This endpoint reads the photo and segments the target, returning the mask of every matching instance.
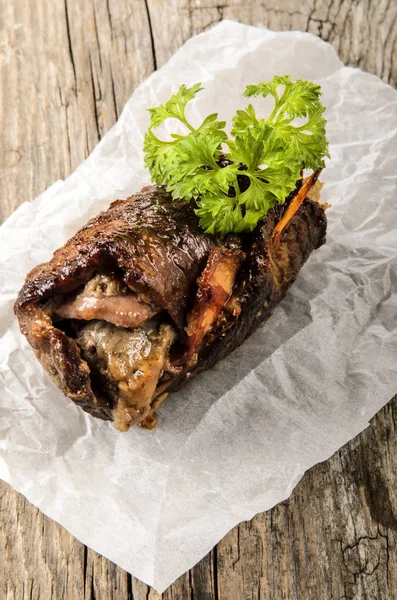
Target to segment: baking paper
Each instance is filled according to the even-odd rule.
[[[21,205],[0,230],[1,320],[0,365],[0,476],[76,537],[161,592],[200,559],[236,524],[287,498],[307,468],[327,458],[367,426],[369,420],[397,391],[396,370],[397,348],[397,196],[397,92],[361,69],[345,68],[332,47],[311,34],[296,32],[276,32],[224,21],[212,29],[189,40],[164,67],[149,77],[133,94],[118,121],[91,154],[66,181],[59,181],[34,201]],[[184,390],[169,397],[159,411],[159,426],[152,432],[136,428],[127,433],[116,432],[110,423],[91,418],[66,399],[43,371],[18,329],[11,307],[29,269],[50,257],[77,229],[116,198],[126,198],[151,180],[143,165],[142,140],[149,121],[146,108],[165,101],[180,83],[205,85],[189,113],[194,122],[215,111],[229,122],[234,111],[248,102],[240,96],[247,85],[285,74],[318,82],[323,88],[332,158],[323,174],[323,200],[330,203],[328,243],[312,255],[296,281],[269,321],[228,358],[213,369],[196,377]],[[264,101],[256,100],[259,112]]]

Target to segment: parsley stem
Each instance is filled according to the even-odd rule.
[[[270,122],[272,122],[276,115],[280,107],[280,103],[278,99],[277,101],[276,99],[274,108],[270,116],[267,121]]]
[[[185,117],[181,118],[180,117],[180,121],[192,132],[195,132],[196,130],[196,129],[192,127]]]
[[[280,98],[278,96],[276,91],[275,102],[276,100],[275,106],[268,120],[269,121],[271,122],[276,117],[277,113],[282,105],[284,104],[286,95],[287,93],[287,89],[285,85],[284,86],[284,90]]]

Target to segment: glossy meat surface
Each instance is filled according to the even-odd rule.
[[[175,201],[161,188],[150,186],[128,200],[114,201],[109,208],[90,221],[71,238],[63,247],[56,251],[49,262],[38,266],[30,272],[16,302],[16,310],[20,310],[27,304],[44,300],[59,294],[70,292],[89,281],[97,271],[119,270],[123,275],[124,283],[143,298],[147,296],[160,307],[168,311],[175,322],[183,329],[190,287],[205,266],[207,256],[216,243],[213,237],[205,234],[200,228],[192,206],[185,202]]]

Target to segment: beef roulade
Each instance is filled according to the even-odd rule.
[[[287,290],[312,251],[324,243],[326,231],[325,211],[312,189],[316,179],[313,175],[308,181],[298,183],[297,188],[283,204],[276,204],[252,233],[232,234],[222,238],[202,232],[192,203],[173,200],[162,186],[149,186],[131,198],[117,201],[87,224],[46,262],[30,272],[15,304],[21,330],[28,340],[40,362],[63,392],[84,410],[101,419],[112,420],[118,430],[125,431],[137,423],[151,429],[155,424],[154,411],[169,392],[179,389],[187,379],[201,370],[208,369],[228,354],[268,318]],[[298,198],[297,209],[290,210]]]

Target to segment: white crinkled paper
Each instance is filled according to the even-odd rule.
[[[369,419],[396,393],[397,326],[397,92],[361,69],[345,68],[330,45],[307,33],[275,32],[226,21],[187,42],[164,67],[147,79],[133,94],[118,121],[83,164],[64,182],[59,181],[33,202],[23,204],[0,229],[1,324],[0,359],[0,475],[41,510],[67,528],[74,536],[161,592],[209,551],[233,526],[286,499],[307,468],[323,460],[367,426]],[[169,397],[159,411],[159,426],[153,433],[137,428],[124,435],[114,430],[110,424],[91,418],[63,396],[42,369],[19,330],[11,307],[29,269],[45,260],[83,224],[116,198],[128,197],[150,181],[143,165],[142,140],[149,121],[146,108],[165,101],[180,83],[203,82],[205,90],[199,94],[190,113],[195,121],[216,110],[223,121],[248,102],[241,95],[246,85],[287,73],[322,84],[332,159],[323,174],[323,200],[330,203],[328,244],[314,252],[271,319],[236,351],[210,371],[198,376],[182,391]]]

